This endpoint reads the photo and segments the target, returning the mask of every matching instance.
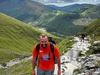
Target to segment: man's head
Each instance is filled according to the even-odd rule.
[[[45,48],[46,48],[48,44],[48,37],[44,34],[43,33],[40,37],[40,43],[44,49]]]

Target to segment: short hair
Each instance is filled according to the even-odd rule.
[[[43,34],[39,37],[42,38],[49,38],[44,34]]]

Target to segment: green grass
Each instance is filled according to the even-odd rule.
[[[98,19],[96,20],[88,26],[83,29],[79,34],[84,33],[87,35],[90,35],[92,40],[91,41],[92,44],[94,41],[100,40],[100,19]]]
[[[19,63],[21,64],[17,64],[13,66],[6,69],[0,70],[0,75],[31,75],[32,73],[32,67],[31,60],[27,61],[26,61]]]
[[[9,50],[0,49],[0,64],[6,62],[10,60],[8,59],[13,59],[19,57],[23,56],[22,55],[16,52],[12,51],[12,52]]]
[[[61,54],[65,53],[66,51],[67,53],[67,49],[71,47],[74,43],[73,41],[69,41],[73,39],[73,37],[67,37],[67,38],[63,40],[59,43],[58,42],[57,46]]]
[[[0,18],[1,16],[0,21],[0,57],[6,58],[4,59],[0,59],[1,62],[0,63],[3,63],[3,61],[6,61],[16,57],[19,57],[25,55],[23,56],[27,55],[31,55],[31,53],[33,46],[38,40],[39,34],[41,34],[32,28],[28,26],[24,23],[20,22],[21,21],[15,20],[15,19],[0,13]],[[17,54],[14,53],[17,52]]]

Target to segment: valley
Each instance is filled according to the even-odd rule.
[[[61,71],[62,71],[61,75],[99,75],[100,73],[100,5],[86,4],[75,4],[67,6],[62,7],[58,7],[53,5],[45,5],[35,1],[31,0],[0,0],[0,75],[31,75],[32,71],[32,51],[34,46],[40,41],[39,38],[41,34],[45,34],[49,37],[50,35],[54,41],[55,40],[57,46],[61,55],[60,60],[61,58]],[[80,39],[82,34],[85,34],[85,39],[83,43]],[[54,73],[56,75],[57,75],[57,68],[56,66]]]

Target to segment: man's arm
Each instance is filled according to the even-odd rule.
[[[36,57],[33,57],[32,60],[32,75],[35,75],[35,67]]]
[[[61,70],[60,61],[60,57],[56,57],[57,62],[58,66],[58,75],[61,75]]]
[[[56,75],[61,75],[61,71],[60,60],[60,53],[55,44],[54,47],[54,52],[55,58],[57,62],[58,68],[58,74]]]

